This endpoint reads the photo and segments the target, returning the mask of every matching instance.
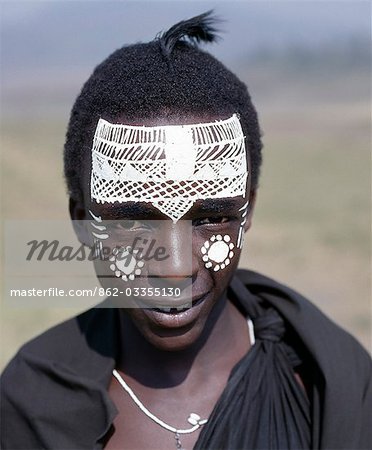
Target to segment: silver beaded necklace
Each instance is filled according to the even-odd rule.
[[[175,434],[176,448],[179,450],[183,450],[181,442],[180,435],[184,434],[188,434],[192,433],[197,430],[208,422],[208,419],[201,419],[199,415],[191,412],[187,420],[192,426],[186,429],[179,429],[168,424],[163,421],[157,417],[147,409],[134,393],[116,369],[114,369],[113,374],[114,376],[123,388],[128,394],[134,402],[144,414],[156,423],[165,429]],[[248,327],[251,345],[253,345],[255,342],[254,330],[252,321],[248,318]]]

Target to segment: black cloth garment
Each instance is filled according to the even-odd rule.
[[[238,271],[230,286],[229,295],[254,322],[256,343],[233,369],[226,387],[199,437],[194,449],[275,449],[279,448],[372,449],[372,429],[370,422],[372,407],[372,367],[370,357],[357,341],[327,318],[312,304],[295,292],[259,274],[249,271]],[[107,392],[119,347],[119,331],[118,310],[95,308],[55,327],[23,346],[4,371],[1,384],[1,441],[3,449],[101,449],[117,411]],[[308,389],[307,397],[293,377],[293,367],[300,373]]]
[[[299,369],[304,363],[294,349],[284,342],[288,338],[283,320],[275,309],[269,306],[265,307],[256,301],[247,303],[246,289],[239,279],[234,279],[230,286],[230,295],[253,321],[255,333],[255,343],[251,349],[233,369],[226,386],[208,421],[208,426],[204,426],[194,450],[211,449],[306,449],[312,448],[310,408],[310,402],[294,376],[294,369]]]

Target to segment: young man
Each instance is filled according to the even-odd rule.
[[[368,355],[354,339],[323,316],[312,304],[291,290],[257,273],[237,270],[244,234],[250,227],[255,203],[261,157],[260,133],[256,113],[244,84],[220,63],[187,41],[214,41],[215,35],[212,17],[208,13],[177,24],[153,42],[121,48],[99,65],[86,83],[73,108],[65,146],[65,170],[70,196],[70,209],[79,241],[97,250],[96,270],[103,285],[124,293],[87,312],[52,329],[24,346],[3,374],[3,448],[119,449],[229,449],[370,448],[371,440],[368,420],[371,410],[371,363]],[[133,241],[147,243],[153,239],[166,250],[156,258],[144,259],[145,247],[139,251]]]

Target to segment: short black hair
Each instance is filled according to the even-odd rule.
[[[70,197],[77,201],[82,201],[82,176],[85,162],[90,155],[94,133],[99,117],[111,121],[125,118],[129,120],[152,119],[163,117],[195,115],[209,117],[219,117],[231,115],[235,113],[239,114],[251,163],[252,177],[252,187],[257,187],[261,162],[261,135],[256,111],[252,103],[246,86],[216,58],[198,48],[197,42],[214,42],[218,36],[215,27],[217,19],[209,12],[178,23],[149,43],[140,43],[120,48],[98,65],[83,87],[73,106],[66,136],[64,151],[64,171]]]

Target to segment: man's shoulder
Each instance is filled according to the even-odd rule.
[[[41,367],[47,368],[48,363],[52,365],[52,361],[64,361],[68,356],[67,350],[78,352],[78,348],[81,340],[81,332],[79,328],[78,321],[79,316],[75,316],[52,327],[43,332],[22,345],[15,355],[10,361],[3,372],[1,379],[1,385],[3,390],[17,382],[18,377],[30,376],[29,372],[36,370],[40,371]]]
[[[76,433],[76,416],[83,430],[97,430],[98,435],[101,431],[100,427],[112,418],[113,411],[108,402],[106,390],[114,364],[111,350],[104,342],[113,343],[110,334],[111,324],[110,319],[115,311],[94,308],[51,328],[22,346],[3,372],[1,380],[1,414],[7,420],[2,420],[2,438],[4,442],[4,448],[52,448],[57,441],[61,448],[86,448],[75,444],[80,440],[84,441],[85,437]],[[65,413],[69,410],[76,411],[72,416]],[[53,416],[53,423],[49,422]]]
[[[112,311],[102,308],[92,308],[48,329],[22,346],[6,367],[1,378],[2,383],[2,388],[6,388],[9,383],[14,385],[15,379],[28,375],[56,370],[63,368],[79,367],[81,361],[91,359],[91,355],[100,352],[99,341],[99,336],[105,333],[105,328],[110,326],[110,318],[112,315]]]
[[[276,309],[304,343],[314,358],[326,364],[328,359],[340,361],[344,360],[367,373],[371,374],[371,359],[368,353],[352,335],[337,324],[308,299],[295,290],[266,276],[250,270],[238,270],[236,275],[250,293]]]
[[[90,316],[92,313],[92,309],[83,313],[73,317],[51,327],[22,345],[15,356],[15,358],[21,359],[27,355],[33,355],[36,357],[48,359],[50,358],[57,359],[61,358],[68,348],[71,350],[71,347],[76,350],[76,346],[79,342],[82,336],[82,330],[79,323],[82,318]]]

